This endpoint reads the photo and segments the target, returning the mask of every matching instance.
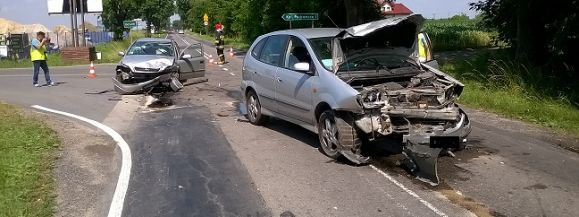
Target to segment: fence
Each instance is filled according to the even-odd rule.
[[[93,46],[97,44],[109,42],[114,39],[114,32],[86,32],[84,38],[86,41],[87,46]],[[60,33],[51,32],[46,35],[52,39],[51,42],[60,47],[67,47],[74,46],[74,43],[72,41],[72,33],[68,32],[64,32]],[[128,33],[125,32],[123,36],[124,38],[128,38]],[[80,39],[79,42],[82,46],[82,39]]]

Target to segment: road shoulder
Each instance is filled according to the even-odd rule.
[[[58,153],[54,172],[57,185],[57,207],[55,216],[106,216],[112,195],[114,190],[120,163],[117,159],[119,159],[114,141],[104,133],[83,124],[56,115],[40,113],[36,113],[35,116],[43,120],[55,131],[56,131],[61,142],[61,147]]]

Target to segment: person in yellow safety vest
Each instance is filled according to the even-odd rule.
[[[418,36],[418,53],[419,61],[424,63],[429,61],[432,60],[432,54],[430,49],[429,40],[427,37],[426,33],[419,33]]]
[[[224,50],[225,49],[224,44],[224,28],[222,24],[218,23],[215,25],[216,31],[215,40],[215,44],[217,51],[218,57],[219,55],[219,60],[218,64],[223,64],[225,63],[225,59]]]
[[[54,86],[55,84],[50,78],[49,71],[47,63],[46,46],[50,42],[50,38],[47,38],[44,32],[41,31],[37,33],[37,37],[31,41],[30,56],[31,60],[33,64],[33,87],[39,87],[42,85],[38,84],[38,76],[40,68],[43,70],[47,86]]]

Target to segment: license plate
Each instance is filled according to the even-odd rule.
[[[431,136],[430,139],[430,147],[433,148],[459,148],[460,146],[460,138],[457,136]]]

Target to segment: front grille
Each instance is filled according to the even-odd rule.
[[[149,68],[135,67],[135,71],[150,72],[155,72],[159,70],[159,68]]]
[[[161,75],[161,73],[134,73],[133,75],[133,79],[139,82],[151,80]]]

